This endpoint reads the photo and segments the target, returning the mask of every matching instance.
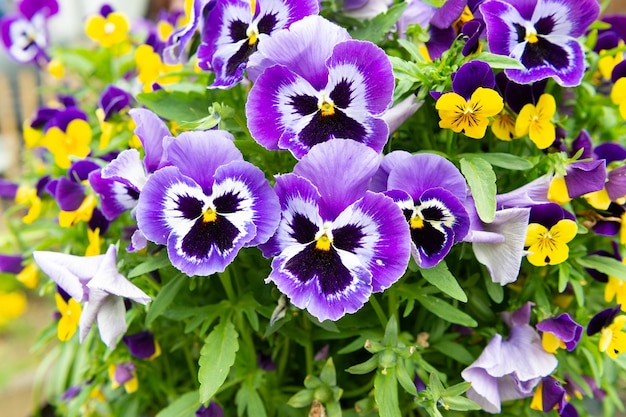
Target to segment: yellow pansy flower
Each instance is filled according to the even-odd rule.
[[[546,149],[556,140],[556,132],[555,127],[551,120],[556,112],[556,103],[554,97],[548,94],[542,94],[538,101],[536,106],[530,103],[524,106],[517,117],[515,130],[517,136],[523,136],[528,134],[531,140],[541,149]]]
[[[16,192],[15,203],[23,205],[28,207],[28,211],[26,215],[22,218],[23,223],[27,224],[31,224],[38,219],[41,213],[42,202],[41,201],[37,194],[37,189],[26,186],[20,186]]]
[[[530,253],[526,256],[530,263],[536,266],[543,266],[547,264],[554,265],[561,263],[567,259],[569,254],[569,249],[567,243],[571,241],[575,236],[577,232],[577,226],[574,221],[567,219],[562,219],[548,230],[545,226],[537,223],[533,223],[529,224],[526,238],[525,245]]]
[[[61,315],[57,327],[57,336],[60,341],[67,341],[75,334],[79,324],[80,317],[82,310],[81,305],[75,300],[71,298],[66,302],[60,294],[56,292],[55,296],[56,306]]]
[[[27,303],[25,294],[18,292],[6,292],[0,291],[0,327],[4,326],[10,321],[20,316],[25,312]]]
[[[20,282],[26,287],[30,289],[34,289],[39,282],[39,269],[35,263],[32,263],[23,268],[21,272],[17,274],[16,279]]]
[[[90,126],[85,120],[79,119],[74,119],[68,124],[65,132],[55,126],[49,129],[46,133],[44,138],[43,145],[53,154],[55,163],[60,167],[65,169],[70,168],[72,157],[83,158],[89,154],[90,150],[89,144],[92,138],[92,131]]]
[[[619,111],[622,117],[622,118],[626,119],[626,77],[622,77],[617,80],[613,86],[611,92],[610,96],[613,103],[619,106]]]
[[[472,94],[469,100],[454,92],[449,92],[442,95],[436,102],[436,108],[439,112],[440,121],[438,125],[442,128],[448,128],[458,133],[463,132],[466,136],[477,139],[484,137],[489,121],[489,117],[494,116],[500,112],[504,105],[503,100],[495,90],[483,87],[479,87]]]
[[[624,325],[626,324],[626,316],[622,315],[615,318],[609,326],[602,328],[599,344],[599,350],[602,352],[606,352],[611,358],[615,359],[618,355],[626,350],[626,333],[623,332]]]
[[[497,115],[496,115],[491,125],[491,129],[494,135],[499,139],[505,141],[510,141],[516,138],[515,123],[516,125],[515,118],[507,112],[504,111]]]
[[[101,244],[102,240],[100,237],[100,229],[96,228],[95,230],[88,229],[87,231],[89,244],[87,248],[84,256],[96,256],[101,254]]]
[[[97,203],[96,198],[92,195],[88,195],[83,201],[79,207],[79,208],[73,211],[60,211],[59,216],[59,225],[66,228],[71,227],[75,225],[80,221],[88,222],[91,218],[95,207]]]
[[[144,44],[138,47],[135,52],[135,60],[137,67],[139,80],[143,85],[144,92],[152,91],[152,84],[157,81],[161,84],[169,84],[178,81],[180,77],[174,76],[167,76],[167,74],[177,72],[182,70],[182,64],[172,65],[168,65],[163,63],[159,54],[155,53],[152,46]]]
[[[101,15],[94,15],[89,17],[85,24],[85,31],[87,36],[104,48],[108,48],[121,43],[127,39],[130,26],[127,18],[123,13],[117,12],[112,12],[107,15],[106,18]]]

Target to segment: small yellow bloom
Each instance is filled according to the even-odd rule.
[[[599,51],[600,57],[598,61],[598,68],[602,79],[606,80],[610,80],[612,72],[616,65],[620,63],[623,59],[623,54],[624,53],[620,52],[614,55],[605,54],[606,50]],[[623,41],[620,41],[620,46],[623,46]]]
[[[75,334],[79,324],[80,316],[82,312],[81,305],[71,297],[67,303],[60,294],[56,292],[55,296],[56,306],[61,315],[57,328],[57,336],[60,341],[67,341]]]
[[[37,194],[37,189],[26,186],[20,186],[16,194],[15,201],[18,204],[28,207],[28,211],[26,215],[22,218],[23,223],[27,224],[31,224],[38,219],[41,213],[42,202],[41,201]]]
[[[626,119],[626,76],[618,79],[615,83],[612,88],[610,97],[613,103],[619,106],[619,111],[622,117],[622,118]]]
[[[38,285],[39,281],[39,269],[35,263],[32,263],[23,268],[21,272],[17,274],[16,279],[20,282],[26,287],[30,289],[34,289]]]
[[[27,303],[25,294],[18,292],[4,292],[0,291],[0,327],[4,326],[10,321],[20,316],[25,312]]]
[[[97,228],[94,230],[88,229],[87,231],[89,244],[85,252],[85,256],[96,256],[101,254],[101,243],[102,239],[101,239],[99,234],[101,229]]]
[[[123,13],[117,12],[111,12],[106,18],[101,15],[94,15],[88,18],[85,24],[85,31],[87,36],[104,48],[108,48],[121,43],[126,40],[130,27],[128,19]]]
[[[545,226],[535,223],[529,224],[525,243],[528,248],[529,254],[527,257],[530,263],[536,266],[555,265],[561,263],[567,259],[569,254],[569,249],[567,243],[571,241],[575,236],[577,232],[577,226],[574,221],[567,219],[562,219],[548,230]]]
[[[495,116],[494,120],[491,126],[491,129],[494,135],[499,139],[505,141],[510,141],[516,138],[515,125],[515,121],[514,117],[507,112],[504,111],[499,114]]]
[[[47,70],[50,75],[57,79],[62,79],[65,74],[65,69],[63,63],[57,59],[53,59],[48,63],[47,68]]]
[[[157,81],[162,84],[169,84],[178,81],[180,77],[174,76],[167,76],[167,74],[177,72],[182,70],[182,64],[172,65],[168,65],[163,63],[159,54],[155,53],[151,46],[145,44],[138,47],[135,52],[135,60],[137,67],[139,80],[143,85],[144,92],[152,91],[152,84]]]
[[[612,324],[602,329],[599,344],[599,350],[602,352],[606,352],[611,358],[615,359],[618,355],[626,350],[626,333],[623,332],[624,325],[626,324],[626,316],[622,315],[615,318]]]
[[[528,134],[531,140],[541,149],[546,149],[556,140],[556,132],[555,127],[551,120],[556,112],[556,103],[554,97],[548,94],[542,94],[536,106],[530,103],[525,105],[520,112],[517,118],[515,127],[517,136],[523,136]]]
[[[440,121],[438,125],[442,128],[449,128],[458,133],[463,132],[466,136],[477,139],[484,137],[489,122],[489,118],[499,113],[503,107],[503,100],[495,90],[487,88],[479,87],[474,92],[468,101],[457,93],[451,92],[443,94],[436,102],[436,108],[439,112]]]
[[[68,124],[65,133],[57,127],[50,128],[46,133],[43,144],[53,154],[55,162],[59,167],[67,169],[71,164],[72,157],[83,158],[89,154],[90,150],[89,144],[92,138],[92,131],[90,125],[85,121],[81,119],[74,119]]]
[[[611,302],[614,298],[618,304],[621,304],[621,310],[626,312],[626,281],[621,280],[612,276],[608,276],[608,281],[606,284],[604,294],[604,298],[606,302]],[[626,258],[621,262],[626,263]]]
[[[23,136],[25,144],[27,148],[33,148],[40,145],[44,138],[44,134],[41,130],[32,128],[30,120],[25,120],[23,124]]]
[[[127,393],[132,393],[138,390],[138,381],[136,373],[134,366],[131,362],[129,367],[128,364],[115,365],[113,364],[109,365],[108,371],[112,386],[113,389],[117,389],[121,385],[119,381],[117,381],[115,377],[116,371],[117,366],[124,366],[126,371],[130,372],[133,377],[129,380],[123,383],[124,388]]]

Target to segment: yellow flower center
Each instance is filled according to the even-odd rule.
[[[210,208],[204,212],[202,216],[202,220],[204,223],[215,222],[217,219],[217,212]]]
[[[253,45],[257,43],[258,39],[259,31],[255,24],[253,23],[247,28],[246,33],[246,34],[248,38],[248,43],[249,45]]]
[[[530,43],[537,43],[539,39],[537,35],[538,34],[530,32],[532,33],[527,33],[525,37],[525,40]]]
[[[329,251],[332,243],[331,239],[325,234],[324,233],[316,242],[316,249],[325,251]]]
[[[410,228],[413,229],[422,229],[424,226],[424,219],[421,217],[417,215],[415,216],[413,216],[410,220]]]

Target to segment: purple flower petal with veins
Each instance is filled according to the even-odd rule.
[[[553,333],[560,340],[564,342],[568,351],[572,351],[581,339],[583,328],[580,324],[576,323],[566,312],[556,317],[553,317],[543,320],[536,325],[537,329],[543,332]]]

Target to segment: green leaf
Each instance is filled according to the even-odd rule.
[[[457,343],[452,342],[448,341],[442,341],[434,344],[432,347],[438,351],[449,357],[454,359],[460,363],[465,365],[469,365],[474,362],[475,358],[465,347]]]
[[[199,400],[198,391],[193,391],[182,395],[164,409],[159,412],[155,417],[187,417],[194,414],[201,404]]]
[[[476,209],[479,216],[482,221],[489,223],[493,221],[495,217],[496,205],[496,176],[490,163],[484,159],[471,157],[472,158],[462,158],[460,161],[461,170],[468,183],[475,201]]]
[[[467,302],[467,296],[455,278],[450,272],[444,260],[434,267],[426,269],[421,269],[420,271],[425,280],[439,289],[444,293],[455,299],[463,302]]]
[[[376,404],[378,405],[380,417],[401,417],[400,407],[399,406],[396,373],[395,368],[387,368],[384,372],[380,370],[378,371],[374,381],[375,397]]]
[[[432,392],[434,401],[435,400],[437,400],[441,397],[442,393],[443,395],[444,387],[437,373],[435,372],[431,372],[429,376],[429,382],[428,386],[430,391]]]
[[[576,259],[576,262],[583,267],[593,269],[621,280],[626,280],[626,265],[616,259],[610,257],[597,255],[592,255],[579,258]]]
[[[409,3],[403,2],[389,8],[386,12],[378,15],[372,19],[365,22],[363,26],[354,30],[351,34],[354,39],[369,41],[374,43],[378,43],[383,40],[384,36],[392,29],[408,4]]]
[[[398,381],[405,391],[414,396],[417,396],[417,392],[413,378],[409,374],[405,367],[402,363],[398,363],[396,367],[396,376]]]
[[[450,409],[460,411],[476,410],[480,410],[481,408],[480,406],[468,398],[459,396],[453,397],[442,397],[442,402],[444,406]]]
[[[528,170],[535,165],[528,160],[518,156],[506,153],[482,153],[480,154],[468,153],[459,155],[462,158],[480,158],[484,159],[494,166],[511,170]]]
[[[345,370],[349,373],[360,375],[368,373],[372,371],[378,367],[378,356],[373,356],[364,362],[350,367]]]
[[[565,290],[569,281],[569,279],[571,267],[569,263],[564,262],[559,264],[559,272],[558,289],[559,293],[563,293]]]
[[[334,363],[331,356],[326,362],[320,374],[320,380],[330,387],[333,387],[337,385],[336,378],[336,373]]]
[[[127,275],[129,279],[172,265],[166,253],[162,252],[157,255],[149,258],[144,262],[134,267]]]
[[[247,410],[248,417],[266,417],[267,415],[263,402],[257,390],[249,379],[241,387],[236,396],[236,400],[238,412],[238,415],[242,415],[244,410]]]
[[[485,281],[485,285],[487,292],[489,296],[494,302],[499,304],[503,301],[504,295],[504,291],[503,286],[498,283],[492,281],[490,274],[484,274]]]
[[[208,109],[210,104],[212,104],[205,94],[194,92],[187,92],[159,90],[148,93],[141,93],[137,95],[137,101],[164,119],[171,120],[181,123],[191,122],[206,117],[209,113]]]
[[[471,387],[471,383],[467,382],[462,382],[455,385],[449,387],[444,390],[442,394],[443,397],[452,397],[459,396],[464,393]]]
[[[295,408],[300,408],[305,407],[311,404],[314,398],[314,390],[305,389],[299,391],[295,394],[288,400],[287,404]]]
[[[422,294],[415,294],[418,300],[425,308],[446,321],[470,327],[477,327],[477,322],[472,317],[446,302],[438,298]]]
[[[395,315],[392,315],[389,319],[386,326],[383,341],[384,346],[394,346],[397,344],[398,336],[398,324]]]
[[[237,352],[239,348],[238,338],[238,334],[233,324],[228,320],[222,320],[211,332],[207,337],[200,353],[198,378],[200,383],[199,395],[202,403],[209,401],[222,385],[226,379],[230,369],[234,363]]]
[[[489,64],[492,68],[497,69],[513,69],[526,70],[526,67],[517,59],[511,58],[507,56],[495,54],[487,52],[483,52],[475,56],[473,60],[477,60],[485,62]]]
[[[145,325],[147,327],[169,307],[175,297],[184,284],[187,282],[187,278],[178,273],[172,280],[162,287],[157,296],[151,303],[146,316]]]

